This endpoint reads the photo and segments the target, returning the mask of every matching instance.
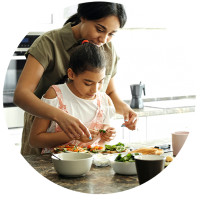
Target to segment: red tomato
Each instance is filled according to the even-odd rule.
[[[90,146],[89,144],[88,148],[92,148],[91,144]]]
[[[99,146],[98,150],[99,148],[99,150],[103,149],[103,146]]]

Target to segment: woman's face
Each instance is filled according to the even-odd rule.
[[[114,16],[109,16],[109,17],[93,21],[81,18],[80,29],[80,37],[88,40],[92,43],[96,44],[96,45],[100,46],[111,41],[111,40],[120,27],[120,23],[118,17]]]

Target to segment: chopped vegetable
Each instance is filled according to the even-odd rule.
[[[99,132],[107,133],[106,132],[106,130],[102,129],[100,129]]]
[[[121,152],[125,150],[125,147],[123,146],[117,146],[116,149],[116,151]]]
[[[114,145],[105,145],[105,150],[115,151],[117,148],[122,149],[119,147],[124,147],[124,148],[123,152],[125,149],[125,145],[124,144],[119,142],[118,144]]]
[[[135,162],[134,155],[130,153],[129,153],[123,157],[122,158],[122,154],[118,154],[118,155],[115,159],[115,161],[120,162]]]

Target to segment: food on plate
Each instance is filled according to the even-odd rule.
[[[166,158],[166,162],[173,162],[174,160],[174,158],[170,156],[167,156]]]
[[[61,145],[63,146],[59,146],[54,148],[52,153],[70,152],[86,153],[101,153],[99,152],[103,151],[103,148],[105,147],[101,146],[97,146],[99,145],[92,147],[90,144],[88,147],[84,147],[69,145]]]
[[[118,144],[114,145],[105,145],[105,149],[103,146],[96,145],[96,146],[89,145],[88,147],[82,147],[70,145],[63,145],[53,148],[52,154],[53,153],[70,152],[87,153],[110,153],[110,154],[122,152],[127,152],[128,150],[125,146],[124,144],[119,142]]]
[[[128,154],[122,157],[122,154],[118,154],[118,155],[115,159],[114,161],[119,162],[135,162],[135,158],[133,158],[137,155],[139,155],[139,153],[135,153],[135,154],[128,153]]]
[[[173,160],[173,157],[171,156],[166,156],[165,165],[166,168]]]
[[[56,153],[69,152],[77,152],[84,153],[88,152],[87,149],[87,147],[82,147],[70,145],[62,145],[54,148],[52,153]]]
[[[90,144],[87,148],[88,151],[92,153],[101,153],[102,152],[104,147],[103,146],[99,146],[97,145],[93,147],[92,147]]]
[[[164,153],[164,150],[152,147],[144,147],[140,148],[130,152],[131,153],[142,153],[144,155],[160,155]]]
[[[121,152],[127,152],[128,150],[123,143],[120,142],[115,145],[108,145],[106,144],[105,146],[105,150],[101,152],[106,153],[112,153],[110,154]]]

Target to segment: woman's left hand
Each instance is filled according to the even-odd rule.
[[[108,127],[110,128],[106,129],[106,132],[101,135],[101,137],[104,141],[109,142],[115,138],[116,136],[116,129],[112,127]]]
[[[133,130],[137,129],[136,128],[137,123],[138,119],[137,113],[136,113],[129,107],[127,106],[123,108],[123,112],[122,112],[123,114],[125,123],[121,124],[124,125],[128,128],[128,129]]]

